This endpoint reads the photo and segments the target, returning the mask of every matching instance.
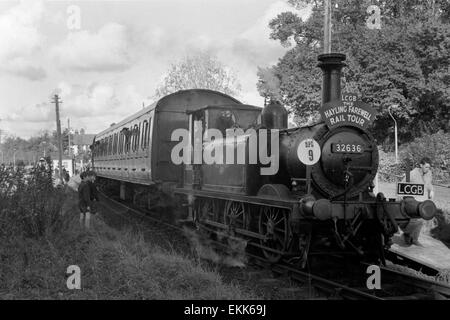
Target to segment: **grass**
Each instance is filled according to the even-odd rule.
[[[0,299],[252,299],[257,298],[233,284],[225,284],[219,275],[198,262],[173,252],[152,245],[144,240],[141,234],[130,231],[118,231],[109,227],[97,216],[93,221],[92,228],[87,232],[79,227],[75,193],[69,193],[63,211],[63,223],[60,229],[39,239],[27,238],[20,236],[0,240],[4,242],[0,249]],[[81,270],[81,290],[69,290],[66,285],[67,277],[66,270],[69,265],[78,265]]]
[[[430,276],[423,273],[419,271],[404,266],[393,264],[389,264],[388,266],[390,269],[409,274],[424,279],[441,283],[446,285],[450,285],[450,270],[442,270],[435,276]]]

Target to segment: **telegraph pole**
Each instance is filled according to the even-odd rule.
[[[324,17],[324,54],[331,53],[331,10],[332,12],[331,4],[331,0],[324,0],[324,10],[325,8]]]
[[[70,145],[71,147],[70,134],[70,120],[69,118],[67,119],[68,123],[68,153],[70,159],[71,156],[71,150]]]
[[[62,157],[63,149],[61,133],[60,113],[59,112],[59,103],[63,103],[62,102],[57,94],[55,94],[53,98],[52,102],[55,103],[56,113],[56,120],[57,132],[58,146],[59,164],[59,171],[61,182],[62,184],[64,180],[65,179],[63,179],[62,166]]]

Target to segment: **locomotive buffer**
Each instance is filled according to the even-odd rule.
[[[391,252],[398,256],[411,260],[419,264],[424,265],[437,272],[446,269],[450,269],[450,249],[440,241],[431,237],[431,236],[423,234],[420,235],[420,241],[423,246],[417,246],[415,245],[407,246],[404,241],[401,233],[394,235],[393,239],[393,244],[389,250]],[[424,185],[422,184],[413,183],[409,182],[409,168],[406,169],[407,173],[406,182],[398,182],[396,191],[398,196],[411,197],[424,195]]]

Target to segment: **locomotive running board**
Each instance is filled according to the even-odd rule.
[[[256,205],[268,205],[285,209],[292,210],[299,205],[298,200],[294,199],[281,199],[273,197],[263,196],[250,196],[239,194],[228,194],[220,192],[200,190],[187,189],[181,188],[174,188],[174,193],[194,196],[199,197],[203,197],[216,199],[236,201],[243,202]]]
[[[247,236],[261,240],[266,240],[266,237],[258,233],[243,229],[237,228],[233,228],[233,231],[238,234]],[[205,219],[200,221],[200,223],[202,223],[225,230],[229,230],[229,226],[226,225],[215,221],[207,220],[209,219]]]
[[[247,246],[251,246],[266,250],[274,253],[279,254],[285,257],[288,256],[292,256],[296,254],[289,252],[284,252],[268,247],[262,245],[251,241],[246,239],[238,238],[229,234],[225,233],[221,233],[220,231],[212,229],[200,223],[199,228],[216,235],[224,237],[229,239],[243,241],[247,241]]]

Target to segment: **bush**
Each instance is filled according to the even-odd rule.
[[[92,221],[91,229],[87,232],[79,227],[76,193],[68,194],[62,224],[58,231],[38,239],[26,238],[16,235],[4,239],[0,251],[0,299],[254,299],[254,295],[243,290],[236,285],[224,283],[218,273],[208,270],[205,266],[174,251],[164,250],[145,240],[142,234],[133,230],[118,231],[109,227],[97,215]],[[81,290],[69,290],[66,285],[67,277],[66,271],[69,265],[78,265],[81,271]]]
[[[450,183],[450,133],[439,132],[431,135],[428,134],[416,139],[408,144],[404,145],[400,148],[399,156],[400,160],[398,165],[395,162],[395,157],[394,153],[386,153],[379,149],[379,156],[380,160],[379,167],[379,176],[382,181],[391,182],[395,182],[400,181],[405,174],[407,167],[413,168],[419,165],[420,161],[423,157],[429,157],[432,163],[433,181],[439,183]]]
[[[400,161],[397,165],[395,162],[395,153],[388,153],[384,152],[380,147],[379,149],[379,165],[378,169],[379,179],[386,182],[397,182],[401,180],[405,173],[406,165]]]
[[[26,237],[37,238],[44,236],[60,225],[62,221],[61,210],[65,196],[64,189],[54,187],[53,183],[51,166],[47,168],[35,167],[31,171],[27,171],[22,167],[15,168],[1,166],[0,169],[0,238],[20,234]]]
[[[19,169],[0,167],[0,299],[156,299],[247,299],[255,297],[233,284],[226,284],[216,272],[208,271],[203,265],[176,252],[161,249],[144,241],[143,235],[134,231],[119,231],[109,228],[98,216],[93,219],[91,229],[87,232],[79,226],[79,210],[77,204],[77,194],[63,188],[54,188],[51,167],[46,169],[37,168],[29,172]],[[81,271],[81,290],[69,290],[66,285],[67,277],[67,268],[71,265],[78,265]]]
[[[440,130],[439,132],[431,135],[427,134],[417,139],[410,143],[402,150],[401,155],[402,161],[405,162],[405,159],[411,159],[414,165],[418,165],[420,161],[423,157],[428,157],[432,162],[433,179],[437,182],[450,182],[450,176],[449,172],[450,168],[450,133],[444,133]]]

